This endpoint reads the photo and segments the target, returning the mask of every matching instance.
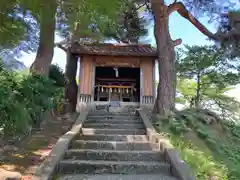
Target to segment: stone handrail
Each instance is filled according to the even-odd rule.
[[[160,151],[164,153],[166,159],[170,164],[171,168],[171,172],[173,175],[174,176],[180,180],[194,180],[196,179],[190,169],[188,165],[182,160],[181,159],[178,153],[178,152],[175,151],[171,143],[164,137],[157,133],[151,122],[147,116],[143,111],[139,109],[137,112],[142,120],[143,120],[145,127],[147,131],[147,135],[150,142],[158,145]]]
[[[54,172],[61,159],[62,159],[72,140],[80,133],[82,126],[83,123],[86,119],[89,112],[91,108],[87,106],[86,110],[81,113],[78,117],[75,123],[70,131],[61,136],[53,148],[50,154],[37,169],[34,175],[33,180],[50,180],[54,174]]]

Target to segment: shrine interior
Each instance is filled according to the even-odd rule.
[[[140,68],[120,67],[116,68],[112,67],[96,67],[95,76],[94,102],[95,101],[112,101],[133,102],[140,102]]]

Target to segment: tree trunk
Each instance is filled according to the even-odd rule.
[[[69,38],[68,41],[69,44],[67,50],[67,59],[65,71],[65,76],[67,80],[67,82],[65,86],[65,99],[70,103],[71,107],[71,111],[74,112],[76,111],[78,89],[76,80],[77,70],[78,65],[77,64],[78,62],[78,58],[71,53],[71,49],[74,44],[74,40],[78,39],[77,34],[79,30],[79,23],[77,22],[75,22],[73,32],[71,33]]]
[[[163,0],[152,0],[151,4],[153,12],[155,23],[154,33],[156,41],[157,47],[158,60],[159,70],[159,82],[157,92],[158,90],[156,101],[154,106],[153,113],[158,113],[164,116],[169,114],[175,107],[175,101],[176,83],[175,60],[174,44],[170,36],[168,24],[169,24],[169,19],[167,9],[169,8],[165,5]]]
[[[192,108],[196,105],[194,105],[196,101],[194,97],[193,96],[190,100],[190,108]]]
[[[77,64],[78,60],[77,57],[72,55],[70,47],[72,46],[68,47],[67,56],[67,61],[65,70],[65,74],[67,81],[66,85],[65,86],[65,99],[70,103],[71,107],[71,112],[75,112],[76,111],[77,97],[77,93],[78,89],[76,81],[77,68]]]
[[[197,108],[199,108],[200,98],[200,97],[201,83],[200,85],[201,81],[200,79],[201,77],[200,72],[198,72],[197,75],[197,86],[196,91],[195,106]]]
[[[55,17],[57,5],[55,0],[50,0],[42,6],[42,8],[40,20],[40,35],[39,46],[37,52],[37,54],[35,60],[31,66],[30,68],[30,72],[34,72],[40,74],[47,75],[49,71],[49,66],[51,63],[53,57],[54,49],[54,45],[55,25]]]

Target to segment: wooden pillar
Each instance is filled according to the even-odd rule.
[[[120,101],[123,101],[122,96],[122,89],[120,87]]]
[[[156,94],[156,74],[155,70],[156,60],[153,60],[153,104],[155,102]]]
[[[108,101],[112,100],[111,99],[111,94],[110,89],[112,88],[109,88],[108,93],[109,91],[108,97]]]
[[[94,80],[93,73],[93,68],[94,64],[93,57],[91,56],[85,56],[81,57],[80,75],[81,77],[80,84],[79,88],[80,86],[79,92],[80,90],[80,94],[88,96],[88,101],[91,100],[92,95],[93,83],[92,81]]]
[[[92,84],[92,101],[94,101],[94,97],[95,87],[95,80],[96,70],[96,66],[94,63],[92,73],[93,73]]]
[[[82,56],[80,56],[79,59],[79,74],[78,89],[78,103],[79,101],[79,97],[81,96],[79,96],[81,92],[80,91],[82,82],[81,84],[81,82],[83,79],[81,76],[81,74],[85,74],[83,73],[84,69],[82,66],[82,62],[81,64],[82,60]]]
[[[140,105],[142,103],[142,99],[144,94],[144,89],[143,86],[144,88],[143,81],[143,70],[141,66],[140,69]]]
[[[79,103],[81,100],[80,99],[80,95],[81,91],[80,93],[81,79],[82,81],[81,75],[82,71],[83,71],[81,62],[82,60],[82,56],[80,56],[78,60],[79,65],[78,66],[79,70],[78,81],[78,86],[77,101],[77,112],[80,112],[81,110]]]
[[[141,104],[152,104],[153,100],[153,60],[148,58],[146,58],[141,60],[141,65],[140,63],[141,71]]]

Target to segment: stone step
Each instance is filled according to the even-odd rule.
[[[146,134],[146,130],[145,128],[137,129],[105,129],[89,128],[82,128],[82,131],[83,135],[93,135],[98,134],[96,135],[103,134],[108,134],[125,135],[144,135]]]
[[[136,116],[103,116],[93,115],[89,115],[88,114],[87,119],[135,119],[133,120],[137,119],[140,119],[140,117]]]
[[[147,135],[80,135],[76,137],[76,139],[83,140],[87,140],[104,141],[119,141],[136,142],[148,142],[148,140],[146,136]]]
[[[102,150],[96,149],[98,150],[88,149],[72,149],[67,151],[65,156],[64,159],[83,160],[97,160],[116,161],[164,161],[164,157],[162,153],[155,151],[128,151],[108,150]]]
[[[140,120],[131,120],[133,119],[126,120],[128,119],[124,120],[120,120],[104,119],[87,119],[85,122],[84,120],[84,124],[93,123],[109,124],[121,124],[125,123],[132,124],[142,124],[144,123]]]
[[[101,161],[75,160],[63,160],[59,162],[58,172],[67,174],[74,173],[95,174],[103,174],[107,173],[114,174],[133,174],[142,173],[140,174],[154,173],[158,174],[161,173],[165,174],[170,175],[170,165],[165,163],[160,162],[156,162],[134,161]]]
[[[86,128],[95,128],[102,129],[100,128],[115,129],[135,129],[135,128],[139,129],[143,129],[145,128],[144,124],[132,124],[124,123],[120,124],[108,123],[86,123],[88,124],[84,124],[83,127]]]
[[[173,177],[167,176],[160,174],[142,174],[132,175],[116,174],[118,175],[113,174],[97,175],[92,175],[80,174],[76,174],[74,175],[68,175],[60,177],[58,180],[177,180],[177,179]]]
[[[135,112],[122,112],[116,113],[112,112],[100,111],[97,111],[93,112],[89,112],[88,116],[89,115],[93,115],[106,116],[104,115],[113,116],[137,116]]]
[[[75,149],[90,149],[109,150],[137,150],[141,151],[148,150],[155,150],[159,147],[156,145],[151,144],[148,142],[133,142],[115,141],[92,141],[76,140],[71,143],[70,148]]]

